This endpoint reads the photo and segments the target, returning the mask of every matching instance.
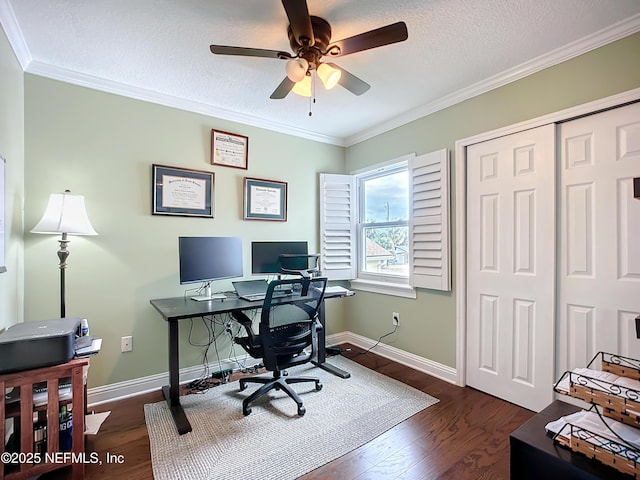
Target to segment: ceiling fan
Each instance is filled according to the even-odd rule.
[[[270,99],[284,99],[290,91],[306,96],[311,96],[313,72],[315,72],[327,89],[339,84],[355,95],[361,95],[371,88],[369,84],[335,64],[322,61],[323,57],[339,57],[382,46],[404,41],[409,37],[405,22],[398,22],[372,30],[335,42],[331,42],[331,26],[326,20],[309,14],[306,0],[281,0],[289,21],[288,37],[294,55],[287,52],[267,49],[217,45],[211,45],[210,50],[214,54],[263,57],[287,60],[286,71],[287,75],[271,95]]]

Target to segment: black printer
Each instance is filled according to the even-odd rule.
[[[64,363],[72,359],[75,353],[75,338],[80,332],[81,318],[61,318],[56,319],[37,321],[27,321],[10,326],[4,332],[0,333],[0,373],[5,373],[42,367]]]

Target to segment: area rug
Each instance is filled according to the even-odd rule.
[[[153,472],[155,480],[281,480],[294,479],[339,457],[368,442],[414,414],[438,402],[435,398],[395,380],[375,372],[340,356],[328,359],[330,363],[350,373],[350,378],[342,379],[309,364],[290,369],[289,375],[306,375],[319,377],[323,385],[322,391],[316,391],[313,383],[294,385],[305,405],[306,415],[298,417],[296,403],[280,391],[274,391],[252,404],[252,413],[245,417],[242,413],[241,401],[258,387],[249,383],[247,390],[240,392],[237,381],[216,387],[203,394],[191,394],[180,398],[193,429],[189,434],[178,435],[166,402],[145,405],[144,410],[150,441]]]

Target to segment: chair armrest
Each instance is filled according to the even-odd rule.
[[[252,320],[244,313],[240,311],[233,311],[232,314],[233,318],[245,329],[247,336],[251,339],[251,343],[254,343],[255,335],[252,328]]]

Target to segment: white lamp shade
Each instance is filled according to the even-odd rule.
[[[292,81],[297,83],[301,81],[305,78],[309,65],[307,60],[303,58],[298,58],[289,60],[286,65],[286,74],[288,78]]]
[[[307,97],[311,97],[312,82],[310,76],[305,76],[303,80],[296,83],[292,89],[293,92],[299,95]]]
[[[32,233],[53,234],[65,233],[79,235],[99,235],[92,226],[86,212],[84,196],[72,194],[69,191],[62,194],[51,194],[44,215],[38,223],[31,231]]]
[[[327,90],[331,89],[337,84],[340,79],[341,75],[341,70],[335,68],[330,65],[323,63],[317,69],[317,73],[321,80]]]

